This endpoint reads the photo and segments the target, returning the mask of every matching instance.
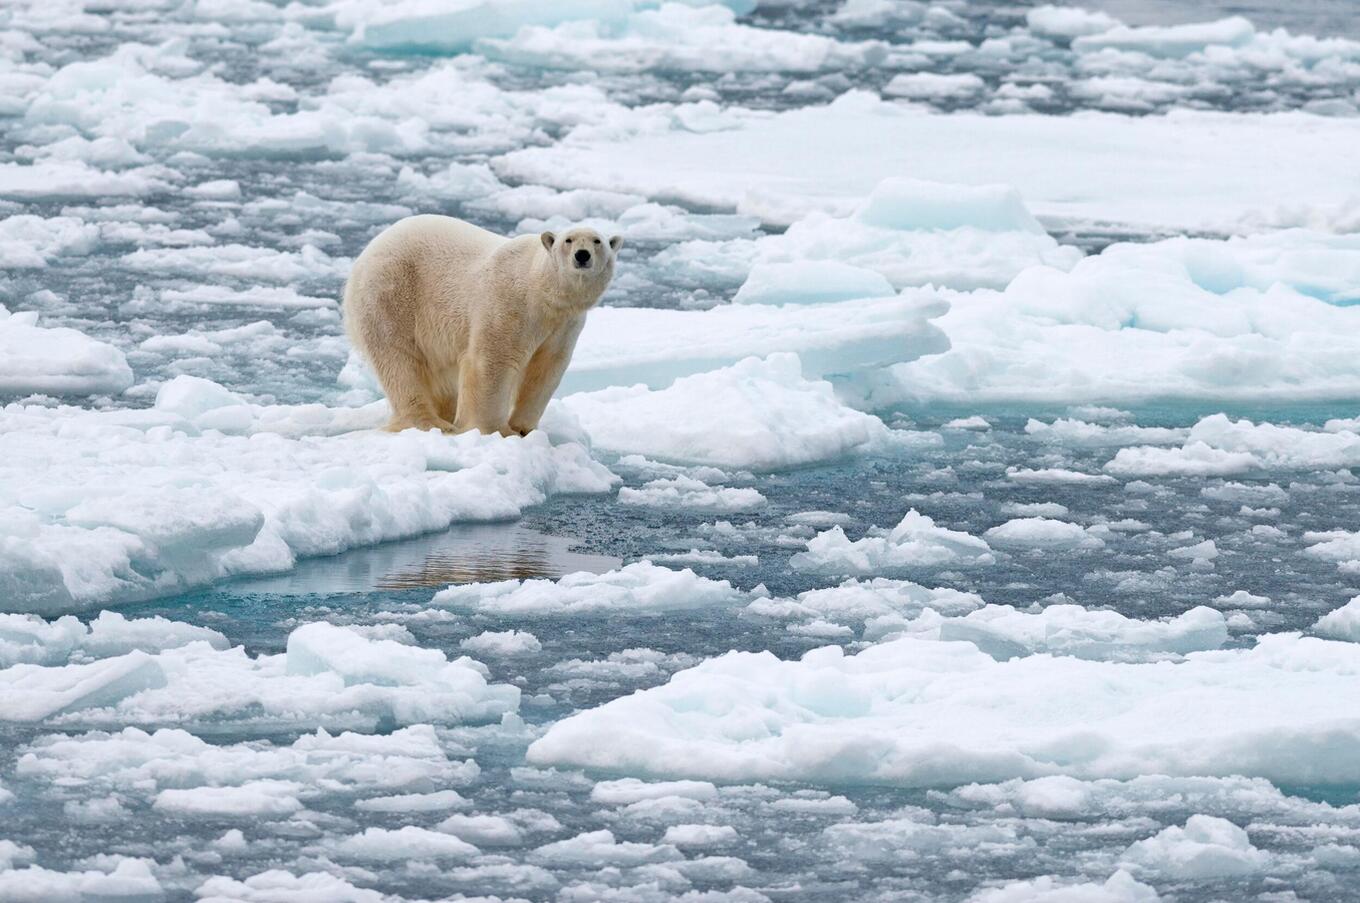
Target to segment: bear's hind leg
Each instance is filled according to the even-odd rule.
[[[374,367],[392,408],[391,418],[385,429],[393,433],[412,428],[423,430],[436,428],[449,433],[453,428],[452,422],[441,417],[433,394],[430,389],[431,381],[424,362],[411,353],[381,355],[382,362]]]

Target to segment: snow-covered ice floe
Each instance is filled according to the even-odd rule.
[[[433,605],[450,610],[512,616],[601,612],[624,614],[651,614],[732,604],[743,597],[727,580],[716,581],[697,575],[689,568],[674,570],[641,561],[604,574],[578,573],[568,575],[557,581],[534,579],[452,586],[435,594]]]
[[[1286,231],[1225,240],[1179,238],[1148,244],[1116,244],[1067,268],[1036,266],[1021,271],[1002,291],[942,292],[951,309],[935,323],[949,336],[949,351],[891,367],[891,378],[875,382],[881,405],[896,401],[1130,403],[1169,399],[1271,399],[1284,401],[1352,397],[1360,387],[1353,367],[1360,310],[1353,306],[1360,263],[1360,238],[1302,230]]]
[[[378,723],[493,721],[518,707],[520,692],[516,687],[489,683],[485,667],[465,657],[450,661],[438,650],[405,645],[392,640],[367,638],[351,630],[319,622],[296,628],[289,636],[285,654],[249,656],[242,647],[227,648],[223,638],[207,630],[205,640],[184,629],[180,635],[138,640],[127,635],[138,629],[145,635],[157,624],[135,621],[114,624],[102,632],[118,631],[104,647],[107,654],[87,663],[47,665],[17,663],[0,671],[0,687],[6,691],[0,705],[0,721],[40,721],[55,719],[84,724],[170,724],[231,720],[288,725],[324,724],[370,729]],[[33,645],[59,653],[63,638],[43,638]]]
[[[769,653],[732,652],[675,675],[667,685],[635,693],[558,722],[528,749],[529,761],[539,765],[587,767],[628,774],[732,781],[799,780],[827,784],[871,782],[905,786],[927,786],[1064,774],[1079,778],[1130,778],[1140,774],[1260,776],[1284,784],[1343,785],[1359,781],[1360,724],[1333,701],[1360,663],[1360,645],[1281,634],[1262,638],[1254,649],[1194,652],[1178,662],[1120,663],[1038,655],[999,661],[969,643],[906,638],[874,645],[852,656],[835,647],[817,648],[798,661],[782,661]]]
[[[932,292],[830,303],[788,306],[732,305],[701,311],[601,308],[591,313],[559,390],[559,395],[641,384],[653,389],[664,388],[678,378],[731,366],[749,357],[764,357],[779,353],[797,354],[804,378],[851,373],[908,360],[944,350],[949,342],[929,321],[947,309]]]
[[[33,312],[12,313],[0,304],[0,396],[42,393],[55,396],[74,395],[119,394],[133,384],[133,373],[122,351],[111,345],[91,338],[73,329],[39,325],[39,316]]]
[[[847,92],[830,104],[776,113],[746,113],[721,130],[645,132],[627,140],[593,141],[585,134],[552,146],[513,151],[493,160],[499,175],[564,188],[603,188],[759,215],[786,224],[814,210],[846,213],[885,178],[905,173],[932,181],[969,185],[1002,183],[1016,188],[1039,217],[1192,230],[1232,230],[1243,223],[1275,217],[1281,209],[1306,210],[1319,217],[1341,211],[1335,186],[1349,183],[1351,162],[1360,144],[1348,121],[1300,114],[1228,114],[1180,109],[1163,116],[1137,118],[1110,114],[995,116],[965,113],[942,116],[860,92]],[[1292,161],[1307,158],[1311,166],[1297,167]]]
[[[93,607],[114,598],[124,601],[163,595],[228,575],[276,572],[290,568],[298,557],[321,555],[446,527],[452,522],[507,519],[556,492],[607,492],[617,480],[578,443],[552,444],[541,431],[524,439],[411,432],[392,436],[365,430],[330,436],[333,431],[381,425],[382,411],[249,404],[218,386],[202,380],[168,384],[150,410],[105,412],[13,405],[0,410],[0,574],[3,609],[53,614]],[[26,474],[34,461],[43,461],[43,481],[34,483]]]
[[[996,560],[987,540],[963,532],[937,526],[931,518],[912,509],[890,530],[872,529],[862,539],[851,541],[840,526],[835,526],[807,541],[806,551],[794,555],[790,564],[801,570],[844,575],[870,575],[887,570],[921,567],[990,565]]]
[[[852,452],[881,450],[890,444],[893,436],[879,418],[848,407],[837,399],[829,382],[805,379],[799,357],[783,352],[761,359],[749,358],[730,367],[681,378],[662,390],[650,391],[644,386],[620,387],[570,395],[562,402],[590,435],[593,447],[616,452],[641,454],[655,459],[707,464],[725,468],[767,470],[791,467],[844,457]]]

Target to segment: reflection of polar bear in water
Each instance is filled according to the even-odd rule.
[[[568,364],[585,317],[610,282],[621,238],[603,239],[592,229],[574,228],[559,237],[550,232],[507,239],[453,217],[422,215],[406,218],[380,233],[357,258],[344,290],[344,315],[350,339],[372,366],[390,402],[393,413],[388,430],[411,428],[526,434],[537,425]]]

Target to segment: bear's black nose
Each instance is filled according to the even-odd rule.
[[[585,249],[580,249],[576,251],[574,256],[577,266],[583,267],[589,264],[591,256],[589,251]]]

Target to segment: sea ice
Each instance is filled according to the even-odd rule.
[[[540,579],[516,580],[452,586],[436,594],[432,602],[437,608],[500,615],[563,614],[602,612],[647,614],[733,604],[743,597],[727,580],[717,581],[698,576],[691,569],[673,570],[657,566],[648,561],[640,561],[604,574],[584,572],[569,574],[557,581]]]
[[[0,683],[10,689],[8,702],[0,705],[0,719],[35,722],[61,715],[82,723],[168,723],[237,718],[287,722],[370,725],[382,718],[404,724],[435,720],[449,722],[492,720],[519,706],[519,689],[488,682],[485,667],[464,657],[450,662],[440,650],[408,646],[386,639],[368,639],[350,629],[319,622],[298,627],[290,634],[286,654],[249,657],[241,647],[223,650],[200,641],[150,654],[136,650],[84,664],[45,666],[18,664],[0,671]]]
[[[1015,187],[1039,217],[1111,222],[1157,228],[1233,231],[1235,226],[1279,207],[1336,209],[1335,185],[1346,184],[1358,140],[1345,121],[1295,112],[1278,114],[1222,113],[1178,109],[1164,116],[1132,117],[1092,112],[1079,116],[989,116],[968,112],[942,116],[851,90],[826,106],[799,108],[775,114],[745,114],[737,126],[719,131],[644,133],[628,139],[594,140],[584,133],[549,147],[514,150],[492,162],[499,176],[564,188],[600,188],[682,200],[692,205],[756,213],[774,201],[785,224],[814,209],[844,213],[885,178],[908,172],[921,179],[969,185],[1002,183]],[[1292,165],[1303,157],[1313,161],[1309,168]],[[1167,146],[1181,147],[1183,154],[1162,153]],[[1262,183],[1263,170],[1275,177]]]
[[[1097,549],[1104,547],[1105,542],[1090,529],[1069,522],[1042,517],[1021,517],[989,529],[984,534],[984,538],[993,546],[1004,548],[1055,550]]]
[[[849,575],[871,575],[886,569],[921,567],[990,565],[996,560],[987,541],[967,533],[936,526],[934,520],[912,509],[890,532],[873,527],[861,540],[849,541],[841,527],[836,526],[807,541],[807,550],[792,557],[791,564],[800,570]]]
[[[12,313],[0,304],[0,395],[21,396],[37,392],[55,396],[74,395],[119,394],[133,384],[133,374],[124,354],[112,345],[91,338],[71,328],[39,326],[36,312]]]
[[[797,355],[805,380],[861,371],[943,351],[948,341],[929,321],[946,310],[933,293],[794,306],[724,305],[703,312],[630,308],[602,308],[591,312],[558,395],[643,384],[652,389],[663,389],[678,378],[728,367],[744,359],[788,352]]]
[[[1348,749],[1360,745],[1354,724],[1331,703],[1337,689],[1360,664],[1360,646],[1278,633],[1261,639],[1255,648],[1190,653],[1182,661],[1129,664],[1035,655],[998,662],[969,643],[900,639],[871,646],[851,657],[835,646],[812,650],[799,661],[782,661],[769,653],[729,653],[677,674],[664,686],[643,690],[558,722],[528,748],[532,764],[594,768],[641,776],[736,781],[798,780],[826,784],[871,782],[917,787],[1063,773],[1079,778],[1132,777],[1140,774],[1261,776],[1278,783],[1349,784],[1360,778]]]
[[[999,659],[1045,652],[1103,661],[1131,661],[1219,648],[1229,639],[1224,615],[1203,605],[1168,620],[1140,621],[1112,611],[1089,610],[1078,605],[1060,604],[1048,606],[1038,613],[1029,613],[1004,605],[989,605],[961,616],[939,619],[923,618],[907,627],[908,632],[937,631],[942,641],[964,640]]]
[[[886,406],[897,401],[1002,402],[1142,402],[1164,399],[1327,399],[1352,393],[1353,374],[1344,362],[1360,349],[1348,349],[1360,309],[1348,305],[1360,263],[1360,243],[1353,237],[1296,230],[1224,240],[1178,238],[1147,244],[1119,243],[1069,266],[1030,266],[999,291],[940,292],[951,308],[935,322],[949,336],[950,350],[891,367],[892,381],[875,380],[875,401]],[[1154,431],[1145,441],[1164,445],[1172,436]],[[1109,440],[1130,434],[1112,430]],[[1095,430],[1083,441],[1097,441]]]
[[[1004,185],[958,185],[891,177],[880,184],[845,217],[817,211],[798,219],[782,234],[760,238],[755,244],[755,266],[734,300],[740,300],[755,277],[757,292],[769,273],[761,268],[776,265],[797,267],[812,278],[811,289],[821,284],[857,286],[865,282],[864,277],[853,278],[844,269],[807,273],[812,266],[853,267],[877,272],[895,287],[934,285],[966,290],[983,287],[1001,289],[1026,268],[1041,264],[1068,271],[1083,257],[1080,249],[1060,244],[1043,230],[1014,189]]]
[[[781,353],[762,359],[748,358],[729,367],[678,379],[666,388],[651,392],[643,386],[621,387],[567,396],[562,402],[588,432],[594,447],[621,453],[637,453],[655,459],[761,471],[800,466],[884,447],[891,442],[891,433],[878,418],[850,408],[837,399],[830,383],[805,378],[798,355]],[[711,418],[704,412],[723,411],[721,418]]]
[[[1123,854],[1121,864],[1140,875],[1163,879],[1184,880],[1237,877],[1264,870],[1270,863],[1269,854],[1253,846],[1246,831],[1226,819],[1198,814],[1190,817],[1184,827],[1173,826],[1166,828],[1154,836],[1134,843]]]
[[[1360,596],[1356,596],[1344,605],[1321,617],[1313,626],[1313,633],[1333,639],[1360,642]]]
[[[727,514],[751,511],[763,507],[767,500],[758,490],[748,487],[714,487],[690,476],[681,475],[648,481],[638,488],[624,487],[619,490],[618,501],[625,505],[689,509],[695,511]]]
[[[603,492],[617,480],[577,443],[552,444],[541,431],[523,439],[409,432],[395,436],[365,430],[328,438],[327,431],[377,425],[382,414],[319,406],[253,406],[212,382],[173,382],[153,410],[106,412],[10,405],[0,415],[0,608],[49,614],[92,607],[116,597],[121,601],[163,595],[230,574],[273,572],[289,569],[297,557],[323,554],[443,528],[455,521],[504,519],[556,492]],[[41,485],[28,480],[27,469],[35,459],[45,462]],[[277,432],[312,433],[291,440]]]

